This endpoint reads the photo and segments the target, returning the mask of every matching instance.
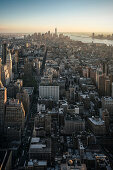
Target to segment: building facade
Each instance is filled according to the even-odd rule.
[[[0,81],[0,129],[2,132],[4,128],[4,124],[5,112],[5,106],[7,99],[7,89],[3,87],[2,83]]]
[[[51,98],[52,99],[55,101],[58,101],[59,99],[59,86],[41,86],[43,85],[39,86],[39,97],[49,99]]]
[[[11,99],[7,101],[6,108],[5,122],[5,126],[6,128],[14,126],[12,127],[16,126],[14,127],[19,127],[23,129],[24,128],[25,116],[25,111],[23,105],[19,100],[15,99]]]

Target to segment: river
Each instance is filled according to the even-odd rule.
[[[84,42],[82,43],[93,43],[91,42],[96,43],[102,43],[108,45],[112,45],[113,47],[113,40],[101,39],[94,39],[90,36],[85,34],[69,33],[63,33],[64,35],[69,36],[72,40]]]

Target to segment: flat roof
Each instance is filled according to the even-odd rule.
[[[93,118],[89,118],[89,119],[93,124],[98,125],[104,125],[106,123],[104,121],[99,118],[100,119]]]
[[[37,162],[37,165],[42,166],[47,166],[47,161],[39,161],[35,160],[31,160],[28,162],[28,166],[33,166],[35,162],[35,165]]]
[[[31,139],[31,143],[39,143],[40,140],[41,139],[36,137]]]
[[[38,161],[38,165],[42,166],[40,165],[44,166],[42,165],[46,166],[47,165],[47,161]]]
[[[46,148],[46,145],[44,144],[31,144],[30,147],[30,149],[41,149]]]

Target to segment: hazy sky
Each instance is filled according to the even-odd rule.
[[[57,27],[58,31],[61,32],[113,32],[113,0],[0,0],[0,32],[44,32],[49,30],[54,32],[54,28]]]

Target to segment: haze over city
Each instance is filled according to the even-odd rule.
[[[9,0],[3,0],[1,1],[0,2],[0,31],[1,33],[26,32],[45,32],[49,30],[53,32],[53,28],[57,27],[59,32],[112,32],[113,30],[113,0],[31,0]]]
[[[113,170],[113,0],[0,0],[0,170]]]

